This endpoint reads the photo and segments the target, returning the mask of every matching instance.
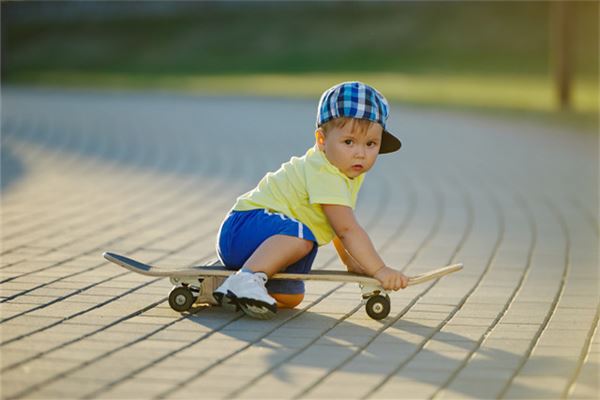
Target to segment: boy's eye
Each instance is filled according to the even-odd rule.
[[[350,145],[353,143],[353,140],[349,139],[346,139],[344,142],[345,144]]]
[[[369,141],[367,144],[368,147],[371,147],[376,146],[377,143],[373,141]]]

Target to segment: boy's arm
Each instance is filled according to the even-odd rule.
[[[347,267],[348,271],[361,274],[366,274],[364,269],[348,252],[344,246],[341,240],[336,236],[331,240],[340,258],[343,263]]]
[[[340,241],[349,254],[362,268],[365,274],[372,276],[379,280],[385,289],[397,289],[406,287],[407,281],[407,277],[400,272],[387,267],[375,249],[368,235],[358,223],[351,208],[347,206],[326,204],[322,204],[322,209]]]

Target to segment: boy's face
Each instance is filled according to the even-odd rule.
[[[330,163],[335,166],[343,173],[347,176],[352,179],[370,170],[375,163],[378,155],[381,144],[383,127],[379,124],[372,124],[365,134],[352,129],[354,124],[347,124],[342,127],[334,127],[325,135],[323,131],[318,129],[316,133],[316,137],[317,145],[325,154]]]

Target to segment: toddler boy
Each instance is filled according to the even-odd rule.
[[[344,82],[325,91],[319,101],[317,115],[316,144],[301,157],[293,157],[276,171],[267,173],[254,189],[240,196],[220,227],[217,240],[217,253],[226,268],[239,270],[212,293],[216,301],[225,308],[240,309],[249,316],[261,319],[272,318],[278,307],[291,308],[299,304],[304,296],[304,281],[268,280],[276,272],[309,273],[319,247],[331,242],[349,271],[372,276],[379,280],[385,290],[396,290],[406,287],[407,277],[400,272],[388,267],[377,253],[368,235],[358,223],[354,214],[357,196],[365,175],[373,166],[379,154],[397,151],[402,143],[386,129],[389,108],[386,100],[376,89],[361,82]]]

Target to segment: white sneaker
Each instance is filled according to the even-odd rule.
[[[235,312],[240,309],[236,302],[235,303],[235,298],[229,295],[229,285],[230,279],[233,275],[225,279],[219,287],[212,292],[212,295],[218,305],[222,307],[228,311]]]
[[[227,279],[214,293],[215,298],[221,297],[221,304],[232,303],[236,305],[246,314],[251,317],[259,319],[270,319],[275,315],[277,308],[275,299],[268,295],[265,285],[268,279],[265,273],[238,272]]]

